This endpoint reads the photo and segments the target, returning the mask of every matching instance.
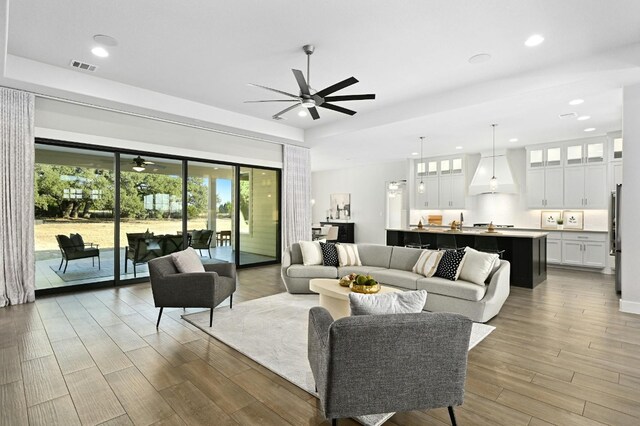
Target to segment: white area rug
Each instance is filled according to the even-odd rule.
[[[209,311],[185,315],[183,318],[212,336],[245,355],[309,393],[316,396],[315,385],[307,357],[307,336],[308,314],[310,308],[319,305],[318,295],[294,295],[287,293],[280,294],[236,304],[231,311],[226,307],[214,310],[213,327],[209,328]],[[495,327],[474,322],[472,329],[469,350],[475,346],[493,331]],[[375,426],[380,425],[395,413],[356,417],[361,424]]]

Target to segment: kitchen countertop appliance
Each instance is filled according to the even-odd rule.
[[[619,294],[621,291],[621,227],[622,223],[621,216],[621,199],[622,185],[617,183],[616,190],[612,192],[610,203],[610,220],[609,224],[610,246],[610,255],[615,256],[615,289]]]

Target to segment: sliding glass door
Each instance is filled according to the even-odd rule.
[[[43,145],[37,144],[35,152],[35,231],[36,289],[61,287],[114,280],[114,153],[66,147]]]
[[[241,167],[239,173],[239,265],[249,265],[276,261],[278,257],[279,229],[280,218],[279,213],[280,209],[279,202],[280,197],[279,190],[279,174],[277,170],[248,167]]]
[[[182,223],[183,214],[182,161],[146,156],[124,154],[120,155],[120,236],[121,258],[120,276],[122,280],[148,276],[147,262],[153,258],[163,256],[185,248]]]
[[[235,262],[235,207],[235,166],[189,161],[188,166],[187,191],[187,210],[188,220],[187,225],[190,244],[200,255],[204,262]]]

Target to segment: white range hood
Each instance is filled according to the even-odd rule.
[[[469,187],[468,194],[475,195],[487,193],[491,193],[489,183],[493,173],[493,158],[490,156],[482,156]],[[498,182],[497,188],[493,193],[518,193],[518,188],[513,177],[507,158],[505,154],[497,154],[495,157],[495,176]]]

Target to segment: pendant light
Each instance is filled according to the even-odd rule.
[[[489,182],[489,187],[491,192],[494,193],[497,189],[498,185],[498,181],[495,175],[495,128],[498,124],[491,124],[492,129],[493,133],[493,158],[492,156],[493,164],[493,170],[492,177]]]
[[[426,172],[426,164],[424,163],[423,152],[423,148],[424,136],[422,136],[421,138],[420,136],[421,154],[421,163],[424,168],[423,174],[421,176],[421,180],[418,186],[418,192],[421,194],[425,192],[425,185],[423,179],[423,177]]]

